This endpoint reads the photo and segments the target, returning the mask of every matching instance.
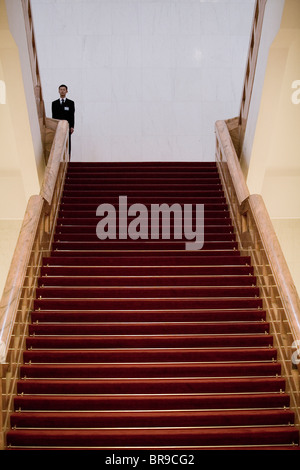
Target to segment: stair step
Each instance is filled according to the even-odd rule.
[[[56,308],[52,310],[35,310],[31,312],[31,316],[32,322],[68,322],[127,322],[168,322],[172,321],[181,322],[193,321],[210,322],[214,321],[218,322],[247,321],[266,321],[266,311],[257,308],[253,309],[241,309],[231,310],[215,309],[207,310],[203,309],[199,310],[191,310],[177,309],[163,310],[158,311],[149,309],[140,309],[134,310],[130,309],[126,311],[118,310],[95,310],[97,309],[89,310],[85,309],[81,310],[62,310]]]
[[[247,264],[245,258],[241,257],[239,251],[235,250],[220,250],[210,251],[206,250],[194,251],[189,251],[169,250],[168,254],[162,254],[160,250],[125,250],[109,250],[101,249],[101,243],[98,250],[76,250],[75,253],[70,250],[56,250],[51,252],[51,260],[57,261],[61,265],[61,260],[66,260],[69,256],[76,262],[85,262],[85,265],[93,265],[101,266],[103,262],[107,265],[114,266],[116,261],[118,261],[118,267],[122,264],[127,266],[131,259],[131,265],[153,266],[162,265],[175,265],[175,264],[188,266],[206,265],[210,264],[220,266],[221,258],[220,254],[222,251],[222,256],[225,265],[243,264]],[[94,263],[91,262],[94,258]]]
[[[198,185],[202,189],[210,188],[211,184],[214,184],[222,188],[219,176],[216,172],[209,171],[197,174],[197,173],[186,172],[179,176],[175,172],[167,176],[163,173],[159,175],[155,174],[155,172],[150,172],[145,175],[143,172],[134,172],[136,173],[126,172],[117,174],[113,174],[108,172],[101,173],[95,171],[94,173],[90,173],[77,174],[79,173],[68,174],[65,181],[67,185],[100,184],[127,184],[128,188],[132,184],[144,183],[154,185],[165,183],[167,179],[167,184],[177,184],[179,187],[182,183],[185,184],[191,182]]]
[[[184,165],[178,166],[177,168],[173,167],[165,168],[161,166],[149,166],[148,168],[144,168],[137,166],[121,166],[113,168],[111,167],[90,167],[74,168],[68,167],[67,178],[76,178],[80,179],[97,177],[120,178],[134,178],[138,180],[139,177],[148,178],[153,178],[154,182],[155,182],[157,178],[165,177],[165,180],[174,179],[181,180],[185,178],[196,178],[214,177],[219,178],[219,174],[217,168],[209,167],[205,167],[201,168],[193,166],[188,167]]]
[[[85,209],[95,211],[100,203],[109,203],[114,205],[118,210],[119,204],[119,196],[107,196],[103,195],[100,199],[92,196],[88,197],[71,197],[63,196],[61,200],[60,207],[60,211],[69,210],[74,211],[74,205],[76,202],[76,208],[81,211]],[[183,204],[201,204],[201,199],[194,196],[186,197],[181,197],[179,198],[173,195],[172,197],[166,195],[162,197],[158,195],[154,197],[154,195],[145,197],[136,195],[136,197],[127,197],[127,203],[128,207],[135,203],[141,203],[150,209],[152,204],[157,204],[160,206],[167,203],[171,210],[171,205],[178,203],[183,208]],[[222,192],[218,189],[218,194],[223,197],[221,201],[213,202],[208,201],[205,205],[205,211],[228,211],[228,205],[224,201],[224,197]]]
[[[217,192],[213,190],[189,189],[191,188],[179,189],[175,187],[171,190],[162,190],[154,188],[144,189],[142,190],[138,189],[127,188],[125,195],[125,190],[121,191],[112,187],[109,189],[101,187],[94,191],[88,189],[79,191],[74,189],[63,190],[62,198],[68,197],[85,199],[83,198],[95,198],[99,200],[99,197],[107,196],[117,198],[120,196],[148,198],[153,196],[160,197],[176,197],[179,199],[187,197],[197,199],[197,204],[216,203],[226,203],[226,199],[221,191],[216,193]]]
[[[92,225],[95,227],[96,222],[100,221],[100,216],[96,216],[96,209],[94,214],[93,212],[88,218],[88,213],[85,217],[82,213],[82,217],[77,217],[75,214],[68,216],[61,211],[60,215],[57,220],[58,226],[63,225],[68,225],[83,226]],[[217,225],[218,226],[225,226],[223,227],[231,226],[231,219],[228,217],[224,217],[220,214],[212,214],[208,214],[205,218],[205,226],[208,227]],[[152,215],[148,213],[149,221]],[[170,225],[172,229],[173,223],[171,220]],[[114,207],[115,214],[119,215],[118,214]],[[194,218],[192,218],[192,222],[194,222]],[[118,215],[116,219],[118,220]],[[131,220],[130,218],[127,220]]]
[[[54,235],[54,242],[73,242],[71,241],[79,242],[92,242],[99,241],[95,229],[88,231],[82,231],[76,230],[75,232],[65,231],[62,229],[57,231]],[[205,243],[210,242],[231,242],[235,242],[235,236],[231,233],[214,233],[208,234],[204,232],[204,238]],[[168,241],[163,241],[160,236],[159,241],[152,241],[154,247],[156,248],[158,243],[162,244],[163,246],[167,245]],[[107,240],[106,239],[105,243],[112,244],[115,242]],[[173,234],[171,231],[170,235],[174,241],[179,242],[173,239]],[[128,249],[128,244],[124,243],[124,247]],[[128,242],[133,241],[128,238]],[[180,242],[180,247],[182,250],[182,245]],[[150,233],[149,240],[151,237]],[[170,245],[173,246],[173,243]],[[149,243],[148,241],[147,247]]]
[[[142,196],[158,195],[162,192],[165,197],[177,195],[178,200],[179,200],[178,196],[199,198],[201,197],[208,201],[209,197],[218,198],[224,198],[224,194],[219,184],[219,179],[210,178],[203,181],[192,182],[190,181],[182,181],[171,183],[164,181],[154,183],[141,181],[137,183],[119,182],[87,182],[84,184],[79,183],[81,182],[65,183],[63,191],[63,196],[71,195],[84,196],[93,195],[93,197],[106,194],[107,196],[111,195],[118,196],[132,196],[140,194]],[[200,183],[204,183],[205,187],[203,189]],[[210,189],[207,187],[209,182]]]
[[[8,432],[7,437],[7,441],[8,445],[27,445],[31,446],[42,445],[49,446],[53,445],[68,446],[80,446],[84,445],[88,447],[98,446],[102,447],[107,446],[162,446],[166,445],[197,446],[209,446],[212,442],[216,445],[250,445],[287,444],[298,443],[299,439],[297,429],[290,426],[270,427],[262,429],[261,427],[239,428],[202,428],[193,428],[187,429],[183,428],[175,429],[170,428],[156,429],[127,429],[125,434],[123,430],[108,429],[104,430],[81,430],[80,433],[76,430],[64,430],[63,434],[60,430],[16,430]]]
[[[49,265],[49,258],[44,259],[44,264],[41,268],[41,275],[43,278],[47,276],[55,276],[64,277],[75,276],[79,277],[96,276],[108,277],[115,276],[123,277],[134,276],[141,278],[147,276],[166,276],[173,279],[177,276],[183,278],[186,276],[213,276],[225,278],[233,276],[245,277],[246,276],[253,276],[254,270],[252,266],[246,265],[226,265],[222,266],[218,265],[208,266],[159,266],[88,266],[81,265],[79,266],[73,265],[64,266],[58,265]]]
[[[105,348],[128,348],[132,347],[139,348],[157,348],[161,347],[170,348],[178,348],[183,347],[196,348],[237,347],[267,347],[273,345],[273,336],[265,334],[248,335],[244,334],[234,335],[199,335],[191,334],[187,335],[183,334],[148,335],[118,335],[114,334],[110,335],[82,335],[76,336],[58,336],[54,335],[48,336],[35,336],[26,338],[26,344],[27,348],[40,349],[49,349],[53,348],[62,349],[73,349],[80,348],[84,349]]]
[[[95,240],[94,236],[97,236],[96,230],[97,224],[100,219],[96,221],[95,219],[84,219],[86,223],[81,223],[80,219],[75,222],[75,219],[72,219],[72,223],[70,223],[70,219],[65,219],[61,218],[56,228],[55,235],[56,239],[60,234],[69,235],[76,237],[80,236],[87,237],[93,237],[92,240]],[[220,225],[217,224],[211,225],[206,224],[201,230],[204,235],[204,241],[216,242],[221,241],[237,241],[232,226],[226,222],[226,224]],[[170,225],[170,239],[162,239],[162,227],[155,227],[155,233],[158,238],[151,239],[151,232],[145,230],[142,235],[148,238],[141,239],[145,241],[148,239],[150,241],[173,241],[180,242],[184,237],[184,229],[182,233],[182,237],[176,240],[174,237],[174,231],[172,223]],[[118,238],[118,229],[122,227],[122,233],[126,233],[124,223],[119,226],[117,222],[116,227],[116,234]],[[127,240],[131,240],[128,235]],[[108,237],[106,241],[109,241]]]
[[[218,393],[212,394],[164,394],[138,395],[134,394],[100,395],[78,395],[74,396],[70,395],[56,395],[52,396],[46,395],[17,395],[14,402],[15,406],[15,410],[22,410],[27,411],[31,410],[76,411],[125,410],[171,410],[175,409],[200,410],[250,409],[280,408],[289,407],[290,403],[289,395],[283,391],[282,393],[232,393],[222,394]]]
[[[142,334],[147,335],[179,335],[189,334],[200,335],[211,335],[213,334],[226,335],[230,334],[235,335],[242,335],[265,334],[269,332],[269,324],[265,322],[259,322],[219,323],[199,323],[193,322],[189,323],[181,322],[176,323],[154,322],[139,322],[110,323],[106,322],[69,324],[65,323],[35,323],[29,325],[29,336],[58,335],[138,335]]]
[[[288,425],[293,422],[294,418],[293,412],[289,410],[279,410],[258,410],[250,411],[246,410],[230,411],[190,411],[186,410],[182,411],[156,411],[146,412],[138,411],[134,412],[130,411],[108,412],[81,412],[77,413],[45,412],[28,413],[24,412],[14,413],[11,416],[11,426],[19,429],[28,427],[37,428],[114,428],[124,428],[138,427],[142,428],[159,427],[200,427],[222,426],[226,427],[237,426],[261,426]]]
[[[279,393],[285,390],[285,382],[284,378],[267,378],[263,377],[255,378],[249,378],[182,378],[170,378],[146,379],[142,378],[136,379],[88,379],[74,380],[70,379],[66,380],[62,379],[33,379],[19,380],[17,383],[17,392],[25,394],[114,394],[128,394],[177,393],[232,393],[238,390],[239,393],[264,392],[275,392]]]
[[[59,212],[59,218],[91,218],[95,217],[99,218],[100,216],[96,214],[97,208],[89,209],[79,210],[79,208],[75,209],[71,209],[61,208]],[[229,211],[223,208],[219,210],[213,209],[208,210],[205,205],[204,210],[206,219],[220,219],[220,220],[225,218],[229,219]],[[146,210],[147,208],[147,213],[141,215],[138,211],[131,214],[126,213],[127,217],[129,221],[136,218],[137,215],[139,220],[148,220],[149,216],[151,216],[151,208],[145,205]],[[173,221],[173,214],[170,215],[170,211],[169,210],[164,213],[158,214],[162,220]],[[184,213],[184,207],[180,205],[180,211],[177,213],[175,213],[175,221],[181,221],[183,217]],[[112,205],[116,214],[119,219],[120,213],[119,207],[117,204],[116,206]],[[192,213],[191,216],[192,220],[196,220],[195,213]],[[195,211],[195,203],[193,208],[192,206],[193,211]],[[123,215],[122,211],[120,215]]]
[[[137,266],[154,266],[156,267],[161,266],[165,267],[176,266],[223,266],[246,266],[250,265],[250,261],[249,257],[240,256],[238,251],[234,252],[230,251],[226,257],[223,250],[222,255],[207,256],[203,254],[199,256],[182,256],[173,254],[169,256],[152,254],[146,252],[138,253],[133,251],[129,255],[120,251],[113,252],[113,251],[106,252],[104,251],[96,253],[82,252],[73,253],[63,252],[62,253],[54,252],[51,257],[45,257],[43,261],[44,266],[84,266],[111,267],[116,266],[121,267],[128,266],[132,267]],[[198,253],[192,251],[193,255]]]
[[[182,181],[198,180],[203,181],[211,179],[215,179],[219,181],[220,177],[217,169],[207,168],[199,170],[196,168],[182,168],[164,170],[163,168],[158,170],[155,168],[150,168],[145,171],[144,169],[134,168],[119,168],[119,171],[111,171],[108,167],[107,169],[89,168],[91,169],[85,168],[81,171],[68,169],[67,177],[67,181],[81,181],[88,180],[88,181],[97,179],[100,180],[125,181],[133,181],[138,182],[141,180],[148,180],[153,182],[153,185],[162,180],[166,182],[174,181],[178,183]]]
[[[299,445],[296,443],[292,443],[287,445],[249,445],[244,446],[234,445],[230,446],[230,450],[262,450],[266,451],[275,450],[294,450],[299,451]],[[55,446],[32,446],[28,447],[24,446],[14,446],[10,445],[6,450],[10,451],[19,450],[89,450],[85,447],[77,446],[65,446],[61,447]],[[131,451],[133,450],[141,452],[148,451],[153,451],[154,448],[158,450],[167,451],[173,451],[175,446],[164,446],[160,447],[158,446],[152,447],[136,446],[128,446],[127,444],[125,451]],[[175,449],[193,450],[191,451],[200,450],[228,450],[229,446],[203,446],[199,447],[193,446],[183,446],[177,445]],[[109,446],[105,447],[93,446],[91,450],[102,450],[100,451],[109,450],[118,450],[118,447]],[[190,460],[194,459],[190,456]],[[124,457],[125,460],[128,457]],[[172,457],[170,457],[171,462]],[[176,457],[173,459],[176,460]],[[126,462],[127,465],[127,459]]]
[[[66,250],[71,251],[84,251],[115,250],[113,251],[122,250],[160,250],[165,252],[167,250],[185,250],[185,241],[190,241],[184,237],[182,242],[174,241],[170,240],[166,241],[152,241],[144,240],[138,241],[129,239],[126,241],[108,241],[99,239],[95,241],[85,241],[81,240],[75,241],[61,240],[53,242],[52,249],[56,251],[62,251]],[[203,250],[238,250],[238,243],[234,241],[204,241]],[[139,236],[144,236],[142,231]],[[148,234],[144,235],[148,238]]]
[[[231,348],[227,348],[140,348],[142,349],[134,348],[89,349],[85,350],[67,349],[53,349],[25,350],[23,354],[24,358],[24,363],[56,363],[107,363],[124,363],[133,362],[138,363],[151,362],[214,362],[271,361],[277,359],[277,349],[269,347]]]
[[[152,286],[113,286],[63,287],[55,286],[53,287],[40,287],[36,289],[36,294],[38,298],[48,299],[52,298],[69,299],[83,298],[88,299],[94,298],[98,299],[103,298],[160,298],[203,298],[214,297],[215,299],[221,297],[259,297],[259,288],[255,286],[215,286],[211,287],[207,286]]]
[[[65,277],[48,275],[42,276],[38,279],[38,286],[60,286],[81,287],[88,286],[92,287],[117,286],[129,286],[133,287],[142,286],[148,287],[161,286],[170,286],[174,287],[193,286],[223,287],[228,286],[256,286],[256,277],[251,275],[237,276],[233,275],[215,276],[188,275],[184,276],[144,276],[140,275],[124,276],[83,276],[71,276]]]
[[[107,298],[96,298],[92,299],[72,298],[67,299],[59,298],[44,298],[34,300],[34,309],[51,310],[124,310],[161,309],[159,310],[170,309],[218,309],[222,308],[227,309],[250,308],[262,308],[262,298],[249,297],[225,298],[204,298],[145,298],[113,298],[108,296]]]
[[[198,169],[209,168],[216,169],[216,162],[212,161],[197,161],[197,162],[185,160],[183,161],[174,161],[170,162],[162,161],[137,161],[139,162],[131,161],[112,162],[84,161],[74,161],[70,162],[68,167],[69,171],[76,170],[82,171],[82,168],[88,168],[92,169],[96,168],[100,168],[100,170],[109,168],[116,172],[120,168],[136,168],[145,170],[149,171],[149,167],[152,167],[156,169],[160,169],[165,168],[169,172],[170,170],[178,168],[183,169],[191,169],[189,168]]]
[[[114,378],[151,377],[211,377],[266,376],[273,376],[280,375],[281,371],[280,363],[276,362],[249,362],[245,368],[245,363],[232,363],[228,364],[224,363],[175,363],[163,363],[137,364],[133,363],[125,364],[114,364],[114,368],[109,364],[54,364],[33,364],[21,366],[21,378],[71,378],[75,379],[84,378],[101,378],[116,377]]]
[[[171,195],[152,194],[144,195],[138,193],[130,196],[126,194],[128,206],[137,203],[141,203],[148,207],[149,205],[154,203],[161,204],[165,203],[170,205],[173,203],[180,201],[180,204],[199,204],[203,203],[203,196],[196,196],[194,193],[187,196],[182,195],[179,198],[178,193]],[[60,208],[62,209],[70,207],[73,211],[75,203],[79,208],[85,208],[89,207],[96,210],[99,204],[104,203],[110,203],[118,207],[120,194],[107,194],[107,192],[100,197],[102,198],[96,197],[91,194],[79,197],[75,194],[72,196],[63,195],[61,201]],[[222,192],[218,191],[219,192],[214,192],[213,197],[205,197],[205,206],[207,209],[218,210],[228,210],[228,206],[225,198]],[[205,191],[205,195],[207,195],[207,191]],[[219,196],[215,197],[217,193]]]
[[[219,178],[219,175],[216,169],[209,168],[203,169],[200,171],[192,171],[188,169],[179,173],[171,170],[168,172],[162,171],[158,172],[150,168],[147,172],[137,169],[134,172],[127,169],[121,172],[112,172],[107,169],[100,169],[96,169],[82,172],[68,171],[67,180],[79,179],[81,181],[85,179],[89,180],[97,178],[101,179],[110,178],[114,180],[120,179],[123,180],[131,179],[140,181],[140,179],[151,180],[155,183],[157,181],[161,179],[169,181],[174,180],[179,181],[185,179],[203,179],[209,177]]]

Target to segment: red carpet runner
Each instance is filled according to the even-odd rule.
[[[19,382],[7,440],[7,449],[123,449],[145,448],[160,449],[298,449],[298,431],[293,425],[294,415],[289,409],[289,399],[269,330],[250,260],[239,253],[215,163],[123,163],[75,163],[70,164],[59,214],[53,251],[50,257],[45,259],[40,278]],[[95,227],[101,218],[96,216],[97,206],[105,202],[117,206],[120,195],[128,196],[128,203],[153,204],[205,204],[205,242],[202,250],[185,251],[185,240],[98,240]]]

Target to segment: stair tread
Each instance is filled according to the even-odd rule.
[[[174,363],[170,364],[159,364],[155,363],[145,364],[138,364],[134,363],[124,364],[114,364],[113,368],[108,364],[38,364],[22,365],[20,374],[22,378],[26,377],[45,378],[53,377],[74,378],[94,378],[101,377],[105,378],[114,377],[146,377],[150,378],[153,376],[160,377],[191,377],[195,376],[212,377],[223,377],[230,373],[230,377],[238,376],[257,376],[261,375],[272,376],[280,375],[281,371],[281,367],[280,363],[274,362],[259,362],[247,363],[247,367],[242,363],[219,364],[213,363]]]
[[[87,412],[82,411],[77,413],[67,412],[37,412],[33,413],[25,412],[12,413],[11,418],[11,424],[16,429],[32,427],[37,428],[57,428],[61,427],[68,428],[84,429],[88,427],[91,429],[107,427],[116,428],[123,428],[138,427],[142,428],[167,426],[168,427],[200,427],[223,426],[228,428],[233,426],[278,425],[289,425],[294,420],[294,414],[291,410],[274,409],[269,410],[222,410],[215,411],[199,410],[143,411],[117,411],[113,412],[109,411]]]
[[[128,334],[124,335],[120,335],[111,333],[110,335],[39,335],[31,336],[26,339],[27,348],[40,349],[69,349],[80,348],[84,349],[105,348],[126,348],[130,347],[153,348],[171,348],[184,348],[188,344],[189,348],[244,347],[267,347],[273,345],[273,336],[264,334],[242,335],[202,335],[184,334],[178,335],[174,334],[160,335],[155,334],[151,335],[136,334],[132,335]]]
[[[122,385],[137,386],[145,385],[149,386],[154,385],[164,385],[162,386],[179,384],[190,386],[204,386],[217,385],[221,387],[226,385],[245,386],[250,388],[250,391],[258,386],[266,386],[270,385],[275,387],[275,390],[279,391],[285,388],[285,379],[281,377],[254,377],[207,377],[175,377],[129,378],[94,378],[96,379],[85,378],[80,380],[71,378],[67,379],[44,378],[40,379],[36,378],[31,378],[21,379],[17,381],[18,385],[23,388],[24,387],[34,385],[50,386],[55,385],[59,386],[66,385],[70,387],[79,387],[87,385],[93,385],[103,387],[106,385]],[[115,393],[120,393],[120,389],[115,389]],[[138,387],[137,391],[132,393],[138,393]]]
[[[182,445],[207,445],[213,440],[216,445],[235,444],[237,438],[239,444],[292,444],[292,442],[298,442],[298,430],[290,426],[280,426],[278,427],[267,427],[262,430],[261,427],[252,427],[248,429],[243,427],[230,429],[226,428],[218,429],[207,428],[201,429],[174,429],[170,428],[156,429],[127,429],[125,438],[123,430],[108,429],[102,430],[82,430],[79,434],[77,430],[64,430],[63,434],[58,430],[20,430],[8,431],[7,436],[8,444],[17,445],[20,443],[29,445],[44,444],[48,445],[59,444],[62,446],[72,443],[90,446],[97,445],[105,446],[110,445],[144,445],[147,438],[146,445],[175,445],[179,443]]]
[[[276,360],[277,356],[277,352],[276,348],[260,346],[262,347],[238,347],[232,348],[228,347],[204,348],[164,348],[160,347],[154,348],[132,348],[128,347],[118,348],[78,349],[53,349],[25,350],[23,354],[25,363],[57,363],[110,363],[131,363],[174,362],[197,362],[201,361],[206,362],[229,362],[270,361]]]
[[[256,277],[248,274],[246,275],[241,274],[237,276],[233,274],[229,275],[212,276],[190,275],[175,276],[171,274],[167,276],[165,275],[133,275],[135,274],[121,275],[84,275],[84,274],[64,277],[47,273],[47,276],[43,275],[38,278],[38,287],[47,286],[56,286],[60,287],[67,286],[73,287],[82,286],[89,286],[94,287],[103,286],[117,286],[126,285],[134,287],[141,286],[148,286],[153,287],[158,286],[177,286],[181,287],[188,286],[208,286],[206,287],[218,286],[222,287],[229,286],[251,286],[256,285]]]
[[[279,407],[284,408],[289,407],[290,403],[289,394],[284,391],[281,393],[265,392],[239,393],[229,393],[199,394],[175,393],[167,395],[155,394],[147,395],[126,395],[122,394],[114,395],[69,395],[62,394],[53,396],[37,394],[33,396],[27,395],[20,395],[15,397],[15,409],[29,410],[41,410],[44,406],[48,410],[83,410],[87,411],[104,410],[153,410],[178,409],[204,409],[208,410],[237,409],[262,408]]]
[[[214,309],[209,310],[203,309],[195,309],[191,310],[179,309],[162,309],[158,311],[144,308],[142,309],[124,311],[120,309],[115,310],[97,309],[91,311],[70,309],[68,310],[55,309],[33,310],[31,314],[32,321],[48,321],[52,322],[58,320],[66,322],[100,322],[107,321],[111,322],[128,321],[146,321],[150,322],[165,321],[170,321],[170,320],[182,322],[189,321],[201,321],[206,323],[210,321],[222,321],[227,322],[239,320],[240,321],[251,320],[262,321],[266,319],[266,312],[257,308],[253,309],[228,309],[230,310]]]
[[[229,334],[265,334],[269,333],[269,324],[264,322],[257,322],[249,323],[245,322],[224,324],[225,323],[217,323],[175,322],[171,323],[161,322],[141,322],[125,322],[121,323],[97,322],[96,323],[88,322],[76,324],[64,324],[52,322],[49,323],[45,322],[29,325],[29,335],[73,335],[110,335],[112,334],[117,335],[128,334],[126,335],[171,334],[220,334],[224,335]]]
[[[149,297],[153,298],[170,297],[174,299],[176,297],[189,298],[205,298],[213,296],[214,298],[225,297],[239,297],[243,296],[248,297],[259,297],[259,288],[255,286],[166,286],[125,286],[119,285],[113,286],[108,285],[104,286],[45,286],[36,288],[36,295],[40,298],[62,298],[66,299],[70,297],[74,299],[83,297],[89,299],[94,297],[98,298],[116,296],[121,298],[126,297]]]

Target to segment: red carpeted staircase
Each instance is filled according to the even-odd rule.
[[[294,420],[269,326],[249,258],[240,254],[215,163],[72,163],[69,167],[51,256],[44,259],[28,336],[11,421],[11,429],[7,434],[7,449],[138,449],[298,449],[299,432],[293,424]],[[120,195],[128,196],[128,204],[141,203],[148,206],[155,203],[205,204],[205,242],[202,250],[186,251],[185,240],[99,240],[96,235],[96,210],[99,204],[110,203],[117,207]]]

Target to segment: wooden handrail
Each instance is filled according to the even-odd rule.
[[[63,182],[58,177],[61,164],[66,165],[68,158],[68,143],[69,127],[67,121],[59,121],[53,142],[49,160],[45,173],[44,181],[41,188],[40,194],[32,196],[29,200],[12,260],[0,304],[0,363],[5,362],[6,355],[12,328],[16,314],[17,305],[23,288],[29,261],[30,255],[33,249],[37,232],[37,228],[41,218],[45,202],[51,207],[54,199],[56,186],[59,182],[59,191],[62,190]],[[65,174],[66,168],[62,168],[62,174]],[[59,199],[54,202],[58,205]],[[55,212],[58,207],[54,207]]]
[[[249,191],[247,186],[225,121],[217,121],[215,126],[216,132],[216,159],[224,179],[227,175],[222,166],[225,162],[230,176],[230,183],[228,180],[226,186],[227,193],[232,185],[238,205],[238,211],[243,216],[249,209],[252,213],[265,251],[269,259],[269,263],[273,268],[278,287],[283,298],[288,312],[291,325],[294,332],[295,339],[300,339],[300,299],[289,269],[267,210],[262,197],[259,195],[250,195]],[[239,229],[240,234],[245,233],[242,223]]]
[[[220,120],[215,123],[217,146],[217,150],[219,154],[219,158],[220,164],[226,164],[229,172],[232,178],[233,183],[236,194],[239,207],[241,211],[244,203],[249,196],[249,191],[244,178],[239,162],[234,145],[229,132],[226,122]]]
[[[253,17],[249,44],[245,70],[241,100],[240,105],[239,116],[226,120],[229,130],[238,158],[242,157],[241,156],[246,129],[252,95],[257,62],[264,17],[265,7],[267,0],[256,0]]]
[[[239,157],[241,152],[246,128],[250,105],[256,69],[259,48],[262,31],[265,7],[267,0],[256,0],[253,18],[247,59],[244,79],[239,116],[239,144],[238,153]]]
[[[300,347],[300,299],[268,213],[261,195],[250,195],[243,176],[233,143],[228,142],[231,138],[225,121],[218,121],[215,126],[216,132],[216,160],[239,245],[239,249],[243,255],[250,256],[263,302],[263,308],[267,311],[267,316],[274,339],[274,344],[278,351],[278,359],[282,366],[282,375],[286,378],[287,388],[291,398],[291,408],[295,411],[296,425],[300,426],[300,369],[299,358],[295,364],[292,360],[294,353],[298,354]]]
[[[34,28],[31,4],[30,0],[21,0],[23,8],[25,29],[26,32],[27,42],[31,71],[33,87],[36,105],[40,128],[41,138],[43,147],[45,163],[47,164],[56,128],[57,121],[47,117],[46,114],[42,90],[41,79],[39,67],[38,58]]]
[[[269,260],[269,264],[273,267],[274,276],[287,313],[289,322],[293,337],[296,340],[300,340],[300,299],[285,258],[267,210],[265,204],[261,195],[256,194],[250,196],[248,201],[249,207],[254,217],[260,236],[263,246],[263,248]]]
[[[36,45],[34,29],[31,6],[30,0],[22,0],[25,26],[29,56],[31,68],[32,78],[37,109],[40,122],[41,126],[45,126],[46,122],[46,116],[44,102],[42,92],[41,81],[38,62]]]
[[[35,195],[30,198],[28,202],[26,211],[11,263],[5,286],[1,300],[0,305],[0,362],[4,363],[6,359],[8,349],[13,326],[15,321],[18,305],[22,292],[28,266],[30,255],[33,248],[35,237],[43,206],[43,200],[41,196]]]
[[[12,407],[13,398],[16,392],[16,382],[19,377],[19,373],[26,338],[37,285],[37,281],[44,257],[50,254],[54,233],[69,157],[68,141],[69,133],[68,122],[59,120],[56,125],[56,130],[43,184],[39,195],[34,195],[29,199],[25,215],[10,267],[0,304],[0,390],[1,394],[0,419],[1,432],[0,437],[0,448],[4,449],[5,433],[9,425],[9,417]]]
[[[46,168],[43,182],[40,193],[42,197],[46,200],[49,205],[51,205],[54,193],[54,189],[57,181],[57,176],[59,171],[59,167],[61,163],[60,159],[56,157],[63,154],[63,151],[68,145],[69,125],[67,121],[57,121],[57,125],[55,135],[51,149],[47,167]]]

